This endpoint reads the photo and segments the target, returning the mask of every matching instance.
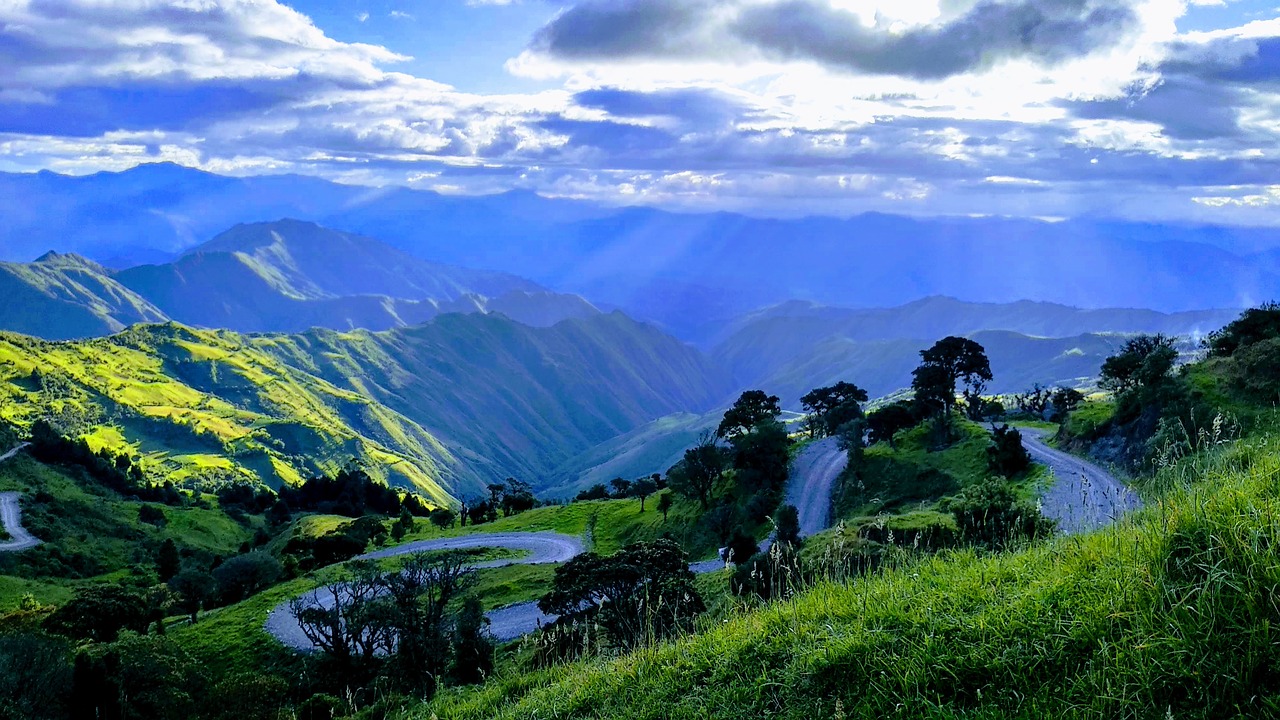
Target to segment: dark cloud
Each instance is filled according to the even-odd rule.
[[[1091,101],[1063,101],[1058,103],[1080,118],[1138,120],[1159,124],[1168,138],[1195,141],[1221,140],[1245,143],[1268,142],[1267,138],[1258,138],[1241,124],[1242,110],[1255,101],[1253,91],[1270,86],[1280,88],[1280,38],[1245,39],[1225,38],[1201,44],[1178,43],[1170,47],[1170,56],[1152,69],[1160,78],[1151,86],[1136,87],[1126,97]]]
[[[1117,43],[1138,26],[1131,0],[1017,0],[1013,2],[982,1],[950,21],[897,33],[865,27],[855,13],[835,8],[822,0],[785,0],[781,2],[735,6],[734,0],[586,0],[565,11],[538,33],[533,48],[565,59],[606,59],[696,57],[711,59],[757,54],[779,59],[812,61],[843,70],[929,79],[940,79],[988,67],[1005,59],[1028,58],[1052,65]]]
[[[722,3],[715,0],[588,0],[568,9],[537,33],[532,44],[535,49],[560,57],[571,58],[663,57],[694,55],[706,50],[696,36],[708,20],[710,14]]]
[[[907,76],[923,79],[938,79],[985,68],[1006,59],[1029,58],[1050,64],[1081,56],[1118,41],[1136,26],[1136,15],[1124,0],[1023,0],[1019,2],[981,2],[953,21],[894,33],[863,27],[856,15],[816,0],[793,0],[747,8],[733,27],[736,34],[768,54],[787,59],[811,60],[827,65],[867,73]]]

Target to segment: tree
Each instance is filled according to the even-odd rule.
[[[290,601],[290,611],[307,639],[340,668],[350,668],[355,661],[369,662],[380,652],[390,652],[394,646],[394,639],[378,602],[384,591],[383,575],[372,561],[354,561],[348,565],[345,577],[330,583],[322,588]]]
[[[776,542],[785,543],[798,547],[801,541],[800,534],[800,527],[797,507],[785,503],[776,510],[774,521]]]
[[[604,484],[598,483],[585,490],[579,492],[575,499],[577,501],[582,501],[599,500],[608,498],[609,494],[607,487]]]
[[[789,452],[791,441],[782,423],[771,421],[757,426],[753,432],[737,434],[731,440],[732,464],[736,472],[734,476],[737,486],[752,494],[764,491],[780,491],[787,481],[790,461]]]
[[[537,499],[528,483],[512,478],[507,478],[501,501],[503,514],[507,517],[521,513],[536,507]]]
[[[440,508],[435,510],[430,514],[429,518],[432,524],[442,530],[452,527],[457,516],[450,508]]]
[[[150,619],[147,599],[142,591],[119,585],[94,585],[77,589],[71,600],[57,610],[45,620],[46,629],[73,638],[105,642],[115,641],[121,630],[129,629],[138,632],[145,632]]]
[[[0,717],[33,720],[56,720],[65,717],[68,689],[72,681],[70,646],[66,640],[41,633],[19,632],[0,635]]]
[[[451,660],[451,650],[447,611],[450,605],[474,579],[474,571],[467,566],[465,556],[460,553],[450,553],[437,557],[421,553],[410,556],[400,572],[383,572],[377,582],[385,589],[383,621],[394,649],[391,674],[409,690],[430,695],[448,668]]]
[[[1122,395],[1134,390],[1149,389],[1163,384],[1169,377],[1177,357],[1173,338],[1161,334],[1151,335],[1141,335],[1128,340],[1122,347],[1121,351],[1105,360],[1100,371],[1100,385],[1118,395]]]
[[[157,552],[156,561],[158,578],[162,582],[166,582],[177,574],[181,568],[181,557],[176,545],[171,538],[166,538],[161,544]]]
[[[646,477],[636,480],[631,487],[631,494],[640,499],[640,512],[645,512],[645,502],[647,497],[657,491],[657,484],[651,479]]]
[[[724,415],[716,431],[716,437],[722,439],[732,438],[737,435],[751,432],[761,424],[775,420],[781,413],[778,397],[769,395],[759,390],[750,390],[741,394],[737,401]]]
[[[1018,430],[1007,425],[1001,425],[992,429],[992,444],[987,448],[988,468],[991,472],[1006,478],[1011,478],[1025,471],[1031,465],[1031,458],[1022,443],[1022,436]]]
[[[490,621],[485,616],[480,599],[473,597],[467,597],[458,613],[454,633],[454,658],[451,674],[456,683],[471,684],[482,682],[492,672],[494,665],[494,644],[486,629]]]
[[[726,460],[724,450],[716,444],[714,437],[704,434],[695,446],[686,451],[682,460],[667,473],[668,483],[671,488],[682,495],[699,501],[704,511],[709,507],[711,494],[726,469]]]
[[[197,701],[203,694],[205,679],[197,662],[182,647],[163,637],[127,635],[114,642],[93,647],[77,656],[70,695],[75,705],[73,716],[122,720],[184,720],[197,716]]]
[[[672,494],[668,492],[659,496],[657,506],[658,511],[662,513],[664,525],[667,522],[668,514],[673,504]]]
[[[891,448],[896,450],[895,437],[897,432],[916,426],[916,417],[911,411],[910,406],[901,402],[895,402],[870,413],[867,418],[867,426],[870,443],[887,442]]]
[[[1015,402],[1019,410],[1030,415],[1043,419],[1051,401],[1053,391],[1036,382],[1030,390],[1022,394],[1015,396]]]
[[[217,585],[216,581],[210,573],[201,570],[189,569],[179,573],[168,581],[168,586],[177,596],[177,606],[188,615],[193,625],[197,620],[199,610],[213,598]]]
[[[963,384],[965,400],[971,408],[981,407],[981,394],[987,382],[993,379],[988,358],[983,347],[975,341],[963,337],[950,336],[937,342],[929,349],[921,351],[922,362],[913,372],[913,387],[917,397],[937,418],[939,435],[944,442],[950,441],[950,417],[956,402],[957,384]]]
[[[802,405],[809,416],[806,422],[811,436],[815,437],[831,435],[841,426],[853,420],[861,418],[863,414],[861,404],[868,400],[867,392],[851,383],[841,381],[832,386],[815,388],[801,398]]]
[[[1051,398],[1052,412],[1051,417],[1058,422],[1063,422],[1071,412],[1075,410],[1084,400],[1085,396],[1079,391],[1071,388],[1059,387],[1053,393]]]
[[[283,570],[279,562],[267,552],[258,550],[230,558],[213,570],[213,575],[217,582],[222,601],[227,604],[238,602],[271,585],[279,579]]]
[[[695,586],[693,573],[689,569],[687,556],[677,543],[667,539],[660,540],[630,544],[611,557],[585,553],[556,568],[552,589],[539,600],[538,607],[545,613],[560,616],[555,624],[561,626],[589,620],[598,622],[613,646],[626,649],[633,648],[650,639],[660,640],[689,630],[698,614],[706,608]]]
[[[1204,343],[1212,357],[1228,357],[1234,355],[1236,351],[1257,343],[1280,337],[1280,304],[1269,302],[1258,307],[1245,310],[1241,316],[1221,329],[1209,334]]]
[[[629,496],[632,484],[631,481],[618,477],[610,481],[610,485],[613,489],[613,497],[621,499]]]

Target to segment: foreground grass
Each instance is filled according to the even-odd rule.
[[[709,632],[612,660],[593,660],[533,673],[503,675],[475,690],[450,691],[406,718],[721,718],[930,717],[934,718],[1077,717],[1119,718],[1273,716],[1280,712],[1280,651],[1274,631],[1280,615],[1280,441],[1264,438],[1240,442],[1184,463],[1178,471],[1196,480],[1123,524],[1089,535],[1064,538],[999,555],[953,552],[907,562],[872,577],[844,584],[824,584],[791,601],[735,616]]]

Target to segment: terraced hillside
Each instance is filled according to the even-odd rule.
[[[302,335],[247,336],[227,331],[197,330],[174,324],[139,326],[108,338],[58,343],[0,332],[0,417],[28,427],[40,417],[51,417],[62,431],[87,437],[93,445],[140,457],[155,476],[198,485],[233,479],[257,479],[275,485],[334,470],[354,458],[382,481],[417,489],[441,504],[482,489],[485,483],[512,475],[538,481],[570,457],[659,416],[690,407],[706,409],[727,395],[705,359],[693,350],[653,329],[618,314],[568,321],[549,328],[533,328],[499,316],[445,315],[426,325],[386,333],[315,331]]]

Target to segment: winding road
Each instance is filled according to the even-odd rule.
[[[1128,512],[1141,507],[1141,501],[1134,492],[1101,467],[1080,458],[1050,447],[1044,441],[1044,431],[1020,427],[1024,447],[1036,462],[1043,464],[1053,471],[1055,480],[1041,497],[1042,511],[1044,515],[1057,521],[1060,530],[1068,534],[1088,531],[1107,525]]]
[[[552,532],[530,532],[526,533],[485,533],[419,541],[362,555],[359,559],[378,559],[419,552],[487,547],[508,549],[527,553],[522,557],[478,563],[471,567],[479,569],[521,564],[563,563],[586,550],[581,538]],[[829,504],[835,481],[847,463],[847,454],[839,449],[833,437],[810,445],[794,461],[786,500],[797,507],[802,535],[808,535],[825,529],[829,520]],[[531,632],[555,619],[539,611],[536,602],[524,602],[491,611],[486,615],[490,622],[490,632],[498,641],[509,641]],[[301,651],[315,649],[293,616],[289,604],[285,602],[272,609],[264,628],[285,646]],[[724,562],[718,558],[689,564],[694,573],[713,572],[724,568]],[[321,587],[309,595],[326,608],[333,602],[333,595]]]
[[[21,512],[19,504],[20,494],[16,492],[0,493],[0,519],[3,523],[3,527],[10,537],[8,541],[0,542],[0,552],[14,552],[28,549],[39,545],[43,542],[32,535],[21,523]],[[0,456],[0,463],[9,460],[26,447],[29,443],[22,443]]]

